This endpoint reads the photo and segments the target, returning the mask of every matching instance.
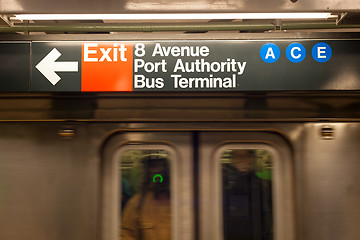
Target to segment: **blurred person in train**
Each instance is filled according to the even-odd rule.
[[[230,163],[223,164],[223,206],[224,230],[225,240],[271,240],[273,235],[272,233],[271,182],[267,179],[261,179],[256,173],[256,155],[254,150],[247,150],[241,149],[239,150],[233,150]]]
[[[125,178],[121,179],[121,191],[122,195],[121,200],[121,209],[123,210],[125,206],[132,196],[133,195],[132,192],[131,187],[129,183]]]
[[[171,223],[170,200],[170,169],[168,161],[166,158],[156,155],[150,156],[143,158],[144,172],[144,181],[141,187],[140,193],[134,195],[125,206],[121,223],[121,231],[120,240],[171,240]]]

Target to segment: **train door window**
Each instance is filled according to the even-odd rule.
[[[101,187],[101,208],[99,225],[101,229],[100,240],[144,240],[148,239],[167,240],[193,240],[195,236],[194,225],[194,211],[193,201],[194,197],[193,178],[193,149],[190,143],[192,135],[188,132],[145,132],[121,132],[114,134],[106,140],[102,150]]]
[[[170,152],[160,149],[145,150],[138,149],[134,150],[128,150],[122,153],[120,160],[119,178],[121,182],[120,185],[120,217],[121,221],[120,240],[141,239],[147,239],[170,240],[171,239],[171,178],[171,156]]]
[[[200,161],[199,165],[200,183],[199,187],[200,205],[200,240],[295,240],[294,180],[293,175],[294,165],[289,145],[282,137],[276,134],[264,132],[234,132],[204,132],[199,135],[199,151]]]
[[[226,149],[220,156],[219,162],[221,163],[222,177],[222,182],[223,236],[224,240],[273,240],[272,193],[272,160],[269,151],[258,149]]]

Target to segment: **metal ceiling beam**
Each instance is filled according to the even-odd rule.
[[[152,23],[146,24],[80,24],[71,24],[37,25],[18,25],[11,27],[0,27],[0,33],[25,32],[143,32],[166,31],[194,31],[198,32],[202,31],[237,30],[257,30],[264,31],[274,29],[274,26],[271,24],[250,24],[228,23],[211,23],[186,23],[156,24]]]
[[[49,33],[54,32],[68,32],[87,33],[94,32],[92,33],[115,32],[145,32],[168,31],[181,31],[194,32],[217,31],[264,31],[275,30],[275,25],[271,24],[253,24],[235,23],[233,22],[227,23],[209,22],[207,23],[184,23],[158,24],[154,23],[144,24],[58,24],[40,25],[36,24],[8,26],[0,27],[0,33],[33,32],[45,32]],[[360,24],[350,25],[338,25],[334,22],[320,22],[316,23],[282,23],[281,30],[322,29],[333,29],[360,28]]]
[[[9,26],[13,26],[13,24],[6,15],[4,15],[0,14],[0,21],[3,21],[5,23],[4,26],[5,24]],[[1,22],[0,25],[2,25]]]

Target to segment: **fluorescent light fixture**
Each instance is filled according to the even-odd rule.
[[[312,12],[302,13],[295,13],[183,13],[143,14],[20,14],[16,15],[11,19],[22,20],[194,20],[217,19],[327,19],[333,17],[337,17],[330,13],[322,12]]]

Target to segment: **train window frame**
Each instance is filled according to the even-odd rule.
[[[193,195],[192,176],[181,177],[183,172],[192,172],[192,151],[188,144],[191,134],[188,132],[157,132],[147,131],[145,132],[120,132],[112,134],[104,141],[101,154],[101,177],[100,188],[101,196],[99,204],[99,239],[104,240],[118,240],[120,231],[120,218],[119,213],[120,209],[120,188],[119,183],[120,175],[118,171],[121,158],[121,154],[129,150],[166,150],[171,156],[171,203],[171,235],[173,240],[186,239],[192,240],[194,237],[194,226]]]
[[[268,146],[265,146],[261,144],[257,145],[250,144],[250,146],[242,144],[230,143],[231,144],[226,144],[216,149],[214,155],[213,161],[216,161],[216,167],[217,169],[215,177],[217,179],[219,179],[218,184],[216,184],[216,196],[217,196],[215,204],[217,213],[220,218],[216,218],[218,221],[217,225],[219,226],[219,233],[216,233],[222,236],[218,239],[223,239],[224,224],[223,211],[223,185],[222,166],[221,159],[223,155],[226,150],[263,150],[267,152],[271,155],[272,160],[273,172],[272,186],[273,186],[272,196],[273,202],[278,202],[277,195],[278,197],[277,188],[274,186],[278,186],[279,182],[279,176],[277,168],[279,159],[278,155],[274,149]],[[280,222],[275,218],[280,214],[275,214],[277,207],[273,204],[273,224],[274,233],[277,232],[276,228],[280,226],[276,225],[275,222]]]
[[[138,142],[130,142],[124,145],[115,152],[113,158],[115,159],[112,161],[117,161],[118,166],[115,170],[117,171],[115,178],[115,183],[120,183],[121,175],[121,171],[119,174],[119,165],[121,162],[121,158],[125,152],[133,150],[160,150],[168,152],[170,156],[170,180],[170,189],[171,195],[170,199],[171,225],[171,240],[179,240],[177,236],[178,236],[177,220],[178,212],[179,208],[177,199],[178,199],[179,193],[176,188],[179,172],[174,170],[179,168],[175,166],[178,161],[179,157],[174,148],[164,144],[151,144],[147,143],[144,145]],[[113,191],[116,191],[116,195],[115,199],[117,199],[115,212],[119,213],[120,211],[119,204],[121,200],[120,195],[120,191],[121,187],[117,186],[116,185],[117,189]],[[117,227],[121,226],[121,220],[117,214],[116,221],[118,226]],[[121,229],[118,229],[117,234],[117,238],[119,238]]]
[[[254,150],[259,149],[267,151],[272,157],[273,167],[272,194],[273,216],[273,240],[291,240],[295,239],[295,225],[294,180],[293,171],[294,165],[292,160],[290,148],[284,140],[271,133],[252,133],[234,132],[233,135],[222,132],[212,134],[224,134],[225,138],[220,137],[209,134],[202,136],[205,141],[201,142],[204,156],[200,158],[201,168],[200,179],[201,183],[207,182],[207,185],[215,185],[215,188],[204,188],[200,190],[201,204],[202,204],[200,218],[202,222],[200,226],[200,240],[224,240],[224,234],[223,219],[222,178],[221,157],[225,150],[234,149]],[[210,151],[211,148],[211,153],[205,155],[205,151]],[[205,160],[210,156],[209,162]],[[213,202],[207,200],[211,198]],[[213,177],[209,178],[210,174]]]

